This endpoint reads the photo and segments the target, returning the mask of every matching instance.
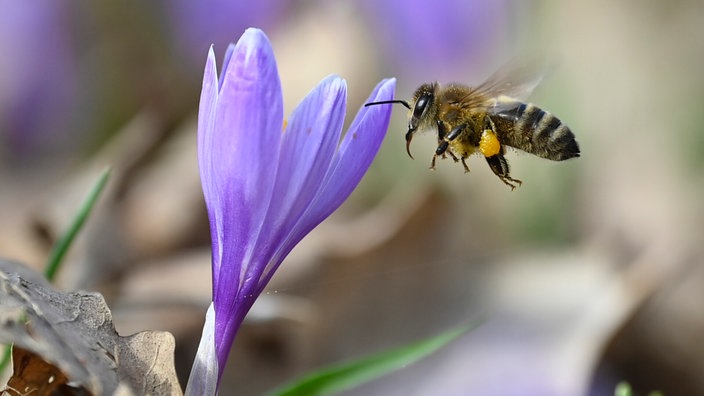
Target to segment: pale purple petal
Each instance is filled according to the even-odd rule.
[[[337,77],[329,77],[321,82],[302,102],[294,111],[282,139],[274,196],[269,205],[267,216],[260,233],[257,237],[246,273],[241,285],[241,289],[245,296],[257,296],[261,291],[262,275],[282,241],[318,192],[337,148],[342,127],[346,102],[346,88],[343,80]],[[252,298],[242,304],[248,310],[255,299]]]
[[[222,250],[222,261],[229,264],[221,266],[215,274],[216,279],[224,275],[230,281],[240,280],[241,263],[248,263],[251,245],[245,244],[258,234],[267,210],[274,185],[283,120],[282,94],[273,52],[267,38],[261,31],[251,29],[246,31],[236,46],[228,63],[216,110],[213,144],[209,149],[212,173],[209,182],[216,191],[217,201],[214,205],[220,208],[222,225],[219,236],[224,243]],[[214,291],[216,300],[220,291],[218,286]]]
[[[218,85],[215,56],[212,47],[209,51],[205,68],[203,83],[200,101],[198,123],[198,155],[200,176],[203,181],[210,180],[214,177],[211,174],[212,168],[209,164],[209,153],[208,151],[213,144],[215,112],[217,104],[219,85]],[[212,241],[212,253],[214,257],[221,257],[221,251],[220,247],[222,244],[218,236],[222,234],[217,228],[217,222],[210,221]],[[208,202],[215,200],[214,194],[215,194],[212,183],[206,183],[202,183],[205,200]],[[216,210],[215,205],[208,205],[209,218],[214,219],[217,215],[212,212]],[[217,272],[221,261],[217,260],[217,267],[212,269]]]
[[[262,266],[269,264],[275,249],[279,248],[280,242],[290,231],[320,189],[338,146],[342,130],[346,105],[346,83],[337,76],[331,76],[325,79],[308,94],[293,112],[283,137],[277,182],[274,195],[277,199],[272,202],[269,218],[266,223],[271,230],[271,238],[278,242],[272,245],[261,262]],[[264,270],[262,267],[258,269],[261,274]]]
[[[222,69],[225,70],[227,69],[235,49],[235,45],[234,43],[230,43],[227,48],[226,52],[223,59],[223,64]],[[223,84],[224,79],[226,75],[226,73],[221,73],[219,81],[219,89],[221,89]],[[212,50],[212,45],[211,48]]]
[[[275,228],[288,229],[306,208],[320,187],[338,146],[342,130],[346,105],[346,83],[338,76],[330,76],[322,81],[299,105],[292,114],[283,140],[280,166],[276,191],[277,200],[284,207],[280,210],[281,218],[272,219]]]
[[[331,164],[315,197],[310,200],[305,212],[300,216],[296,224],[290,230],[286,238],[280,243],[279,248],[268,264],[267,271],[260,282],[259,289],[263,289],[280,263],[296,244],[316,226],[341,205],[358,184],[368,169],[380,146],[387,131],[392,109],[392,105],[377,105],[379,106],[362,107],[347,132]],[[367,102],[388,100],[393,99],[395,84],[395,79],[387,79],[378,84],[370,96]]]
[[[225,361],[241,315],[231,315],[243,306],[238,302],[243,273],[251,259],[253,247],[262,226],[272,194],[277,168],[283,118],[281,89],[273,51],[267,38],[260,30],[248,29],[235,46],[223,71],[225,75],[217,98],[213,122],[208,120],[212,115],[212,108],[202,109],[200,116],[207,119],[199,123],[202,145],[199,149],[199,161],[207,205],[213,230],[213,296],[216,314],[216,347],[221,363]]]
[[[392,105],[379,105],[361,108],[347,132],[325,178],[325,185],[319,194],[311,204],[305,220],[310,224],[300,224],[301,232],[306,234],[342,204],[357,185],[366,172],[377,153],[385,136],[390,120]],[[379,83],[366,102],[382,101],[394,99],[395,79],[388,79]]]

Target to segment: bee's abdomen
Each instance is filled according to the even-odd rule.
[[[571,130],[556,117],[550,113],[541,109],[531,103],[522,103],[516,107],[496,114],[503,122],[504,126],[509,127],[507,133],[498,134],[502,142],[508,145],[531,153],[544,158],[559,161],[580,156],[580,149]],[[505,125],[506,120],[511,125]],[[497,129],[501,129],[497,124]]]

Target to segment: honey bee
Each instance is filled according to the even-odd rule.
[[[423,84],[416,90],[410,103],[404,100],[393,100],[368,103],[364,106],[399,103],[409,109],[408,131],[405,136],[407,153],[411,158],[410,145],[415,133],[430,130],[437,130],[438,144],[429,167],[434,170],[437,157],[445,158],[447,154],[456,162],[461,161],[466,173],[470,171],[465,159],[477,152],[483,155],[492,171],[513,190],[523,182],[511,177],[509,165],[505,157],[506,145],[549,160],[560,161],[580,156],[580,149],[571,130],[552,114],[530,103],[524,102],[542,79],[542,73],[538,73],[534,64],[513,61],[501,68],[483,83],[475,87],[455,83],[442,86],[437,82]]]

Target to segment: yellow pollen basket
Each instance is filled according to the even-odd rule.
[[[494,133],[489,129],[485,129],[482,134],[479,146],[481,153],[486,157],[492,157],[500,152],[501,145],[498,139]]]

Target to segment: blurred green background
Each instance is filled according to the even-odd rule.
[[[508,153],[513,175],[525,183],[512,193],[478,157],[469,159],[470,175],[451,161],[440,161],[435,171],[427,170],[436,142],[431,132],[413,141],[414,161],[405,154],[406,112],[396,107],[387,138],[369,173],[347,203],[293,251],[249,316],[234,345],[221,394],[257,394],[316,367],[411,342],[482,316],[487,322],[433,357],[347,394],[422,395],[609,395],[619,380],[629,381],[638,395],[657,388],[669,395],[704,395],[704,306],[703,236],[704,94],[704,3],[697,1],[436,1],[153,1],[89,2],[0,0],[0,255],[39,268],[101,169],[110,164],[114,170],[110,185],[61,272],[59,287],[101,291],[114,311],[116,327],[123,335],[146,329],[169,330],[176,336],[178,372],[185,385],[210,297],[209,236],[196,163],[196,115],[207,48],[213,43],[219,63],[226,49],[248,26],[262,27],[273,42],[284,91],[286,114],[320,80],[333,72],[348,80],[348,123],[379,79],[397,77],[397,97],[407,100],[419,84],[429,81],[479,83],[510,58],[539,54],[555,65],[530,100],[561,118],[576,134],[583,156],[558,164],[516,151]]]

